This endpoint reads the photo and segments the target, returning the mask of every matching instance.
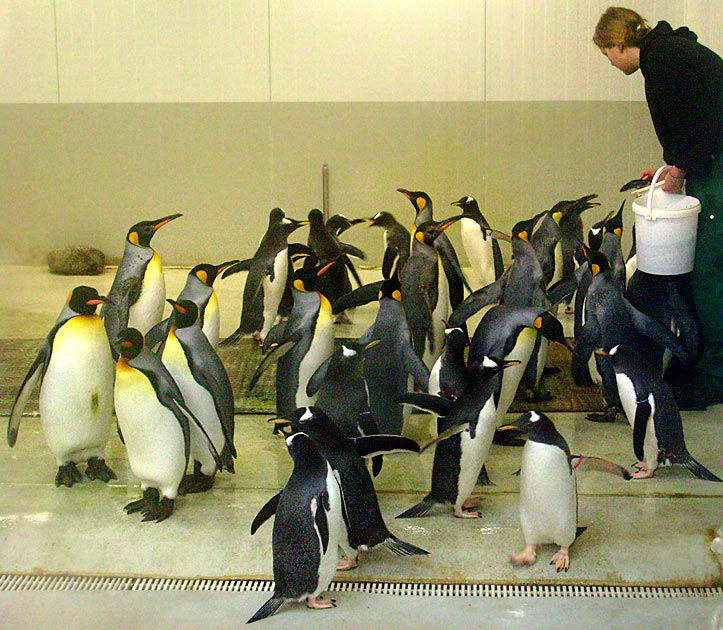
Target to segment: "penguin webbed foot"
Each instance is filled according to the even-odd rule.
[[[146,522],[151,521],[160,522],[171,516],[174,510],[174,500],[165,497],[157,503],[152,504],[141,510],[143,515],[142,522]]]
[[[74,462],[69,462],[59,467],[55,479],[55,486],[59,487],[62,485],[68,487],[72,487],[76,482],[80,482],[82,479],[82,475]]]
[[[613,423],[616,421],[618,413],[618,408],[614,406],[607,406],[603,413],[594,412],[590,413],[585,416],[585,419],[592,422],[601,423]]]
[[[351,570],[357,567],[358,563],[356,558],[350,558],[346,556],[340,556],[337,566],[337,571],[346,571]]]
[[[510,562],[515,566],[521,567],[533,565],[536,560],[536,545],[529,545],[521,552],[510,557]]]
[[[191,474],[185,474],[179,486],[178,493],[182,495],[204,492],[209,490],[213,487],[215,480],[215,475],[206,475],[202,473],[196,462],[194,472]]]
[[[647,479],[653,477],[655,470],[651,471],[645,463],[640,461],[635,463],[632,467],[635,471],[631,475],[631,479]]]
[[[321,596],[316,597],[311,597],[307,598],[306,603],[306,607],[313,609],[322,609],[333,608],[338,607],[335,600],[326,598]]]
[[[567,572],[569,568],[569,552],[567,548],[561,547],[553,556],[549,564],[555,566],[558,573],[563,570]]]
[[[465,508],[466,502],[462,506],[454,508],[453,516],[457,518],[464,518],[468,519],[475,518],[479,518],[482,516],[481,512]],[[475,507],[477,502],[475,501]]]
[[[99,480],[106,483],[113,479],[117,479],[117,476],[112,469],[107,466],[104,459],[95,457],[93,457],[88,460],[87,464],[86,475],[89,480]]]
[[[129,514],[140,512],[147,506],[153,505],[159,501],[159,493],[157,489],[153,488],[146,488],[143,492],[141,499],[133,501],[124,506],[124,511]]]

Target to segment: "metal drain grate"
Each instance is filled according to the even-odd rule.
[[[425,583],[356,582],[332,582],[328,590],[335,592],[356,592],[402,596],[477,597],[577,597],[610,598],[665,598],[688,597],[723,597],[723,587],[663,587],[584,585],[451,584]],[[0,591],[163,591],[167,590],[269,592],[273,590],[273,580],[209,579],[70,576],[54,575],[6,575],[0,575]]]

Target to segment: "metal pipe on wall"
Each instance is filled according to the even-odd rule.
[[[322,164],[322,211],[324,216],[325,222],[329,217],[330,206],[329,208],[329,169],[328,164]]]

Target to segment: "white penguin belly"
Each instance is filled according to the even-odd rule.
[[[311,377],[319,366],[332,354],[334,347],[334,336],[333,319],[331,315],[331,309],[322,304],[317,320],[312,340],[309,349],[302,359],[298,369],[298,384],[295,398],[297,407],[313,405],[317,396],[308,396],[305,390]]]
[[[524,537],[527,545],[553,543],[568,548],[575,539],[577,522],[577,501],[575,475],[571,472],[565,453],[558,447],[528,440],[523,450],[520,480],[520,517]]]
[[[632,429],[634,430],[634,426],[637,407],[637,397],[633,383],[625,374],[616,372],[616,381],[618,389],[618,394],[625,414]],[[654,471],[658,465],[658,444],[654,428],[655,403],[654,398],[650,394],[648,401],[651,407],[651,413],[649,417],[646,421],[646,429],[644,441],[644,462],[650,471]]]
[[[263,325],[260,335],[264,340],[273,325],[284,293],[288,272],[288,249],[285,249],[278,253],[274,259],[274,277],[273,282],[269,275],[264,275],[262,279],[263,295]]]
[[[430,370],[441,354],[445,338],[444,331],[446,327],[449,314],[450,305],[449,300],[449,284],[445,273],[440,263],[438,261],[438,291],[437,302],[431,316],[432,336],[434,346],[433,350],[428,344],[425,344],[424,362]]]
[[[535,345],[537,331],[530,328],[524,328],[518,336],[517,341],[513,349],[505,358],[505,360],[517,360],[521,362],[502,371],[500,396],[497,407],[497,426],[501,425],[504,421],[504,417],[515,396],[521,379],[524,373]]]
[[[123,435],[131,469],[133,473],[141,482],[144,487],[157,487],[165,497],[173,499],[177,493],[178,486],[185,472],[186,462],[184,451],[184,439],[181,426],[173,413],[159,402],[155,391],[147,378],[135,369],[120,365],[116,372],[115,405],[118,422]]]
[[[104,458],[104,450],[112,428],[114,366],[106,333],[102,321],[98,316],[77,316],[65,323],[57,332],[54,340],[51,359],[43,379],[39,399],[39,408],[42,428],[48,446],[60,465],[73,461],[77,463],[93,456]]]
[[[319,579],[317,587],[311,596],[316,597],[327,589],[335,574],[338,563],[338,549],[343,537],[342,535],[346,527],[342,517],[341,492],[339,483],[330,466],[327,463],[327,478],[326,483],[329,496],[329,504],[330,508],[327,516],[329,539],[326,553],[322,553],[319,569]],[[315,501],[312,501],[312,520],[315,509],[324,509],[323,506],[315,505]],[[321,547],[321,538],[319,542]]]
[[[489,398],[478,414],[475,436],[472,440],[470,431],[466,430],[462,432],[460,470],[457,499],[454,507],[460,507],[471,495],[477,482],[481,469],[487,459],[496,427],[496,409],[493,397]]]
[[[212,347],[216,349],[218,345],[220,326],[220,312],[217,295],[215,291],[213,291],[204,310],[204,320],[202,330]]]
[[[144,335],[154,326],[161,321],[166,297],[165,281],[160,257],[155,253],[146,268],[142,284],[141,293],[137,302],[130,307],[128,326],[138,329]]]
[[[220,455],[225,443],[225,438],[212,395],[194,379],[182,348],[175,335],[169,334],[165,345],[162,359],[178,386],[189,409],[202,425]],[[216,465],[212,455],[209,450],[206,440],[198,426],[190,421],[190,434],[191,438],[190,453],[194,459],[204,464],[203,473],[209,475],[215,473]]]
[[[460,221],[463,246],[471,267],[474,284],[472,290],[485,286],[494,282],[495,278],[494,260],[491,237],[485,238],[478,223],[472,219],[464,218]]]

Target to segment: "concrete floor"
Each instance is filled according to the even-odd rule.
[[[382,510],[389,526],[400,537],[430,550],[429,557],[398,558],[381,549],[364,554],[359,568],[336,579],[360,580],[682,586],[722,585],[721,559],[711,551],[710,542],[723,517],[723,484],[698,481],[678,467],[663,469],[655,479],[628,482],[598,473],[583,473],[579,478],[579,523],[589,527],[572,548],[570,572],[558,574],[547,564],[554,549],[542,548],[534,567],[515,569],[507,559],[524,545],[518,519],[518,480],[512,473],[519,467],[520,449],[494,447],[488,467],[494,486],[481,489],[481,519],[460,521],[443,509],[424,519],[394,520],[394,516],[416,502],[428,488],[433,453],[389,457],[376,483]],[[236,417],[237,475],[221,474],[211,492],[178,499],[174,516],[161,524],[147,524],[123,513],[122,506],[139,494],[120,442],[114,434],[108,446],[108,462],[119,478],[108,485],[85,481],[71,489],[54,487],[55,464],[44,443],[37,418],[24,419],[15,449],[0,443],[0,573],[49,573],[138,576],[272,578],[270,522],[251,538],[248,526],[259,508],[287,479],[292,466],[282,441],[272,436],[263,416]],[[41,627],[72,618],[70,608],[85,604],[95,610],[79,628],[91,627],[98,613],[106,617],[94,626],[120,627],[124,605],[138,613],[127,627],[151,627],[139,619],[140,611],[181,606],[190,617],[216,609],[207,627],[221,627],[220,606],[240,624],[265,600],[264,594],[243,593],[232,602],[218,593],[201,600],[199,594],[115,594],[1,593],[0,616],[18,622],[5,627]],[[484,614],[499,622],[485,627],[541,628],[555,609],[547,602],[448,601],[410,600],[392,596],[340,593],[336,610],[316,613],[289,606],[269,625],[311,618],[316,623],[331,622],[338,627],[379,627],[385,611],[400,610],[409,627],[439,627],[454,615],[459,628]],[[41,338],[47,333],[71,288],[85,283],[107,292],[113,277],[113,269],[97,277],[57,277],[42,268],[0,266],[0,338]],[[647,621],[656,627],[720,628],[720,597],[684,602],[676,600],[637,601],[634,619],[619,617],[604,601],[566,600],[566,612],[573,601],[576,619],[607,620],[603,625],[596,623],[557,627],[624,627]],[[582,413],[552,414],[574,452],[605,457],[627,466],[633,462],[631,430],[626,424],[600,425],[585,421]],[[723,477],[722,405],[703,412],[684,412],[684,425],[689,452],[715,473]],[[243,276],[216,282],[222,311],[222,337],[233,331],[239,317]],[[357,309],[354,326],[339,326],[338,336],[356,336],[374,319],[374,306]],[[188,269],[167,269],[167,295],[175,296],[184,284]],[[420,439],[427,435],[428,417],[414,415],[408,433]],[[365,623],[342,625],[339,620],[364,615]],[[407,617],[412,604],[421,602],[422,615]],[[174,616],[166,611],[158,628],[170,624]],[[362,277],[377,277],[377,271],[367,271]]]

